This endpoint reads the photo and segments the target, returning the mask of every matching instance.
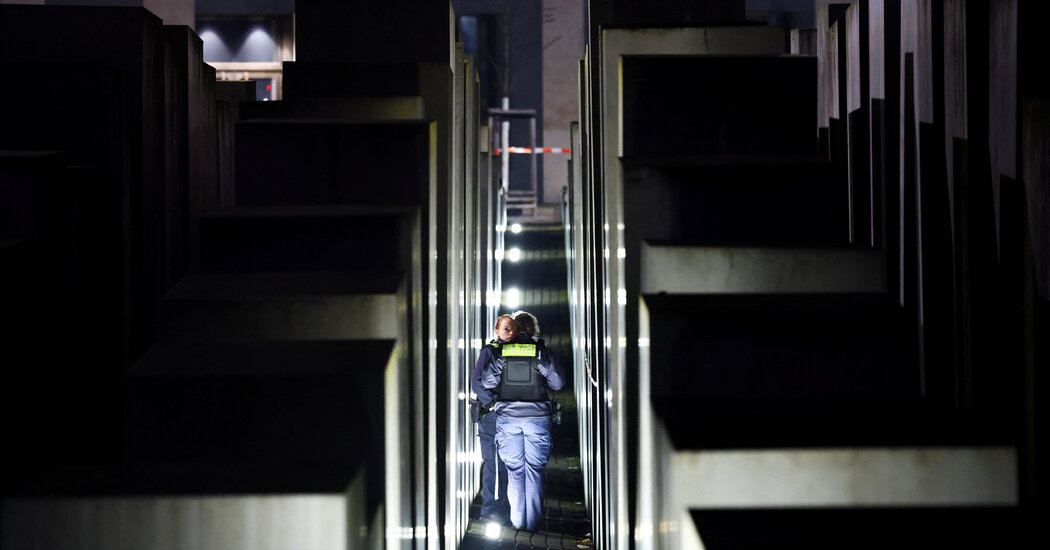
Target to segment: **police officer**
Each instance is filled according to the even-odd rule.
[[[548,390],[559,390],[565,385],[564,377],[556,358],[551,350],[524,331],[516,334],[511,341],[499,344],[499,359],[486,365],[482,375],[482,387],[496,393],[496,440],[501,458],[508,470],[508,495],[511,521],[516,528],[535,531],[542,514],[542,474],[548,460],[551,447],[550,430],[552,407]]]
[[[494,393],[482,385],[482,375],[487,365],[495,363],[500,357],[499,350],[501,344],[512,340],[518,331],[513,318],[508,315],[502,315],[497,320],[495,328],[495,338],[482,349],[472,375],[471,388],[476,395],[478,411],[478,432],[482,457],[482,503],[479,515],[484,519],[502,524],[510,514],[507,495],[507,470],[505,465],[497,460],[495,439],[496,433],[496,414],[491,410],[496,401]]]

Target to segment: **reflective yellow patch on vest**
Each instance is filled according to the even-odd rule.
[[[505,344],[502,349],[502,356],[507,357],[536,357],[536,346],[533,344]]]

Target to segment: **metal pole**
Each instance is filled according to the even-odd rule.
[[[531,160],[531,190],[535,197],[536,204],[540,203],[541,196],[540,192],[537,188],[537,158],[538,156],[536,148],[536,118],[534,116],[530,118],[530,146],[532,151]]]
[[[501,117],[500,121],[501,139],[501,170],[502,186],[509,191],[509,173],[510,155],[508,154],[509,142],[509,118]],[[509,97],[504,96],[502,100],[502,110],[509,110]]]

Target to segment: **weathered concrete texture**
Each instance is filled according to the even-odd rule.
[[[646,243],[642,248],[641,293],[648,294],[665,292],[673,294],[718,294],[831,293],[885,293],[884,257],[882,252],[825,248],[804,249],[792,248],[756,248],[664,246]]]
[[[810,28],[803,28],[801,29],[791,29],[790,34],[790,53],[794,54],[816,56],[818,51],[817,40],[817,33],[816,29]]]
[[[885,99],[886,72],[886,62],[885,53],[886,41],[885,0],[869,0],[868,34],[869,38],[869,75],[870,97],[875,98]]]
[[[845,22],[847,59],[846,104],[847,115],[862,107],[867,107],[865,99],[868,84],[867,79],[868,36],[867,19],[867,2],[863,0],[858,0],[847,9]]]
[[[254,340],[293,341],[388,339],[397,339],[397,313],[396,286],[388,283],[385,295],[376,290],[354,290],[354,277],[345,274],[323,273],[271,274],[238,274],[191,276],[183,280],[161,304],[160,327],[165,337],[197,342],[212,341],[250,341]]]
[[[1040,297],[1050,300],[1050,100],[1029,98],[1024,101],[1022,116],[1022,154],[1023,178],[1028,206],[1028,213],[1033,255],[1037,276],[1037,286]]]
[[[932,0],[904,0],[901,5],[902,39],[902,53],[911,52],[915,54],[916,112],[918,122],[933,123],[939,116],[934,113],[933,62],[934,55],[933,48],[942,48],[941,44],[934,44],[932,25],[943,25],[941,21],[932,21]]]
[[[902,72],[901,85],[901,102],[902,106],[911,101],[914,106],[914,122],[910,125],[905,123],[907,115],[903,107],[900,113],[900,149],[899,153],[901,176],[902,181],[906,177],[906,139],[909,133],[918,140],[919,123],[933,124],[935,119],[934,106],[934,86],[933,47],[944,48],[941,44],[932,44],[931,0],[910,0],[901,3],[901,47],[900,51]],[[905,68],[905,58],[910,55],[912,59],[912,82],[911,97],[905,97],[905,80],[907,76]],[[935,161],[923,152],[921,161],[930,165]],[[912,151],[918,154],[920,150],[916,140],[916,148]],[[938,20],[937,25],[944,24]]]
[[[816,44],[818,60],[818,128],[827,128],[829,115],[832,111],[833,94],[836,87],[832,85],[830,64],[828,45],[828,11],[826,7],[816,11]]]
[[[845,50],[844,37],[844,28],[845,14],[848,4],[830,4],[817,8],[816,15],[817,49],[818,63],[818,128],[829,128],[829,118],[835,118],[841,120],[846,117],[839,108],[845,106],[845,99],[839,96],[844,92],[845,74],[845,59],[841,57]]]
[[[693,475],[672,478],[676,486],[667,488],[678,498],[687,499],[681,504],[694,508],[714,508],[737,507],[744,503],[756,507],[797,506],[1012,505],[1017,503],[1017,480],[1016,451],[1012,448],[993,447],[989,448],[958,448],[894,449],[890,448],[745,451],[713,451],[679,454],[672,461],[671,468],[694,471]]]
[[[184,548],[251,548],[263,550],[307,547],[320,550],[338,550],[362,547],[356,537],[364,522],[359,496],[362,484],[357,482],[347,495],[262,495],[207,497],[160,497],[72,498],[61,500],[23,499],[5,501],[3,507],[3,548],[14,550],[48,547],[87,550],[133,547],[172,550]]]
[[[840,22],[836,21],[830,25],[825,42],[825,56],[826,61],[825,78],[825,88],[826,92],[825,109],[828,119],[827,123],[830,127],[830,119],[836,119],[842,122],[841,107],[846,99],[840,96],[841,82],[846,76],[839,71],[841,61],[839,56],[840,52],[839,42],[843,39],[842,26]]]

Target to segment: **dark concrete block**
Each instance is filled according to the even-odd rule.
[[[816,9],[816,54],[818,58],[818,83],[819,89],[818,112],[818,127],[827,127],[829,118],[845,119],[846,67],[846,48],[845,17],[849,4],[829,4]]]
[[[114,360],[113,352],[120,349],[121,320],[120,295],[120,241],[114,235],[117,219],[100,219],[99,214],[105,212],[106,197],[103,192],[104,186],[91,168],[68,169],[66,155],[62,153],[4,152],[0,154],[0,238],[21,242],[23,263],[17,269],[27,277],[14,287],[33,309],[32,319],[12,317],[15,322],[22,322],[29,340],[21,340],[31,347],[44,344],[56,332],[73,331],[70,340],[90,342],[86,349],[94,353],[108,349],[108,360]],[[72,329],[91,318],[90,326]],[[22,355],[17,361],[32,361]]]
[[[927,364],[920,364],[918,341],[909,310],[899,308],[882,294],[812,294],[804,295],[748,295],[644,296],[650,312],[650,333],[663,335],[651,342],[652,399],[656,412],[663,420],[677,449],[895,445],[960,445],[1013,444],[1017,437],[1001,416],[966,413],[929,396],[928,382],[922,383]]]
[[[836,186],[829,163],[815,160],[796,162],[740,163],[704,166],[634,167],[626,161],[624,179],[626,218],[638,238],[684,240],[695,244],[840,245],[847,243],[849,222],[845,189]]]
[[[296,4],[296,56],[298,61],[315,62],[449,62],[453,59],[454,23],[451,7],[447,2],[433,1],[421,3],[410,0],[398,0],[380,3],[361,0],[299,0]]]
[[[595,3],[591,5],[590,18],[592,25],[604,27],[629,26],[682,26],[712,24],[737,23],[745,22],[745,2],[741,0],[726,1],[722,0],[655,0],[650,2],[640,3],[629,0],[615,0]]]
[[[247,209],[239,209],[231,213],[207,213],[201,220],[201,266],[203,272],[228,273],[318,271],[342,271],[355,272],[405,268],[407,262],[406,241],[408,237],[400,213],[380,211],[374,207],[355,211],[336,211],[315,208],[299,209],[280,208],[256,213]]]
[[[125,188],[134,176],[134,161],[128,158],[131,152],[129,120],[133,115],[128,108],[125,78],[110,65],[101,63],[28,63],[8,62],[0,65],[10,82],[17,82],[18,86],[3,86],[0,92],[0,111],[5,122],[0,129],[0,149],[30,151],[65,150],[70,164],[96,166],[111,183],[107,188],[114,206],[113,214],[118,216]],[[73,93],[69,82],[77,82],[82,88]]]
[[[834,188],[839,190],[846,198],[847,214],[852,221],[853,215],[852,197],[850,195],[850,175],[848,129],[847,121],[833,117],[828,120],[829,124],[828,132],[829,142],[829,157],[831,162],[833,177],[835,181]],[[850,233],[851,242],[854,237],[851,226]],[[848,223],[852,226],[852,222]]]
[[[124,263],[132,268],[122,272],[127,313],[126,364],[145,348],[151,336],[152,309],[164,290],[156,273],[162,257],[162,233],[155,220],[163,220],[164,136],[163,38],[161,20],[143,8],[15,5],[0,5],[0,62],[51,63],[100,63],[110,65],[120,80],[110,86],[117,92],[94,103],[78,96],[99,93],[83,85],[75,93],[63,92],[74,78],[54,71],[44,77],[54,83],[51,93],[58,105],[88,105],[87,110],[116,108],[121,116],[109,116],[98,128],[109,133],[106,139],[96,140],[86,137],[95,130],[63,121],[60,113],[38,98],[17,105],[50,110],[53,123],[45,125],[28,113],[18,119],[38,128],[25,133],[30,135],[46,133],[46,141],[67,141],[78,146],[44,148],[69,150],[71,163],[97,166],[113,183],[110,188],[123,225]],[[10,129],[13,135],[21,136],[20,125]],[[30,87],[21,85],[15,93],[27,93]],[[43,148],[22,143],[17,148]],[[96,113],[76,113],[76,117],[92,116]]]
[[[222,102],[233,103],[255,101],[255,85],[254,81],[218,81],[216,84],[216,100]]]
[[[790,54],[816,56],[817,52],[816,29],[807,28],[790,30]]]
[[[873,217],[874,190],[870,178],[870,102],[869,59],[869,3],[865,0],[860,0],[850,5],[845,14],[847,72],[845,101],[846,105],[846,131],[849,193],[851,198],[851,240],[861,246],[873,247],[877,223]]]
[[[247,122],[237,125],[237,205],[316,204],[417,204],[424,200],[428,188],[430,164],[430,123],[414,121],[364,124],[265,122]]]
[[[887,267],[893,273],[889,279],[891,290],[901,300],[903,267],[900,263],[903,225],[900,216],[903,198],[900,185],[903,157],[900,145],[901,135],[901,35],[900,4],[893,2],[869,3],[869,73],[871,97],[871,179],[873,188],[881,199],[876,202],[876,211],[881,207],[882,214],[874,217],[884,225],[883,231],[877,231],[877,239],[883,239],[889,260]]]
[[[968,93],[967,72],[968,56],[973,54],[967,44],[967,26],[968,10],[965,3],[949,2],[944,7],[944,20],[945,104],[944,119],[947,161],[947,179],[949,187],[954,187],[954,163],[952,142],[953,138],[966,138],[968,130],[967,112]],[[980,79],[987,86],[987,75]],[[971,14],[980,18],[980,12]],[[979,59],[985,57],[978,54]],[[989,62],[985,58],[985,66]],[[986,105],[981,106],[987,110]]]
[[[975,56],[963,74],[973,84],[966,100],[978,103],[971,106],[971,117],[975,119],[971,133],[961,137],[977,140],[987,120],[988,144],[990,156],[991,190],[997,226],[1000,221],[1000,177],[1019,178],[1021,172],[1018,137],[1020,133],[1018,112],[1022,109],[1023,99],[1035,90],[1025,90],[1033,80],[1030,75],[1044,73],[1046,65],[1033,64],[1032,61],[1046,61],[1045,47],[1045,32],[1035,30],[1032,22],[1045,22],[1050,12],[1043,3],[1014,2],[1008,3],[995,3],[965,8],[976,12],[971,17],[985,25],[971,24],[967,30],[967,55]],[[1038,32],[1044,45],[1036,48],[1030,47],[1031,39],[1024,36]]]
[[[119,217],[100,217],[108,210],[104,182],[91,167],[67,168],[68,156],[62,153],[4,152],[0,154],[0,235],[6,244],[0,250],[0,329],[5,343],[1,359],[8,377],[2,399],[3,432],[8,434],[8,446],[20,449],[10,475],[0,476],[0,483],[4,488],[20,484],[35,473],[65,461],[105,461],[119,457],[119,383],[124,347],[124,322]]]
[[[388,341],[357,341],[351,342],[217,343],[206,344],[180,343],[152,350],[136,365],[135,372],[126,378],[126,458],[131,465],[150,464],[165,466],[176,479],[201,467],[220,470],[285,468],[281,472],[265,477],[235,476],[231,479],[205,475],[193,483],[205,491],[303,492],[311,487],[335,492],[345,488],[358,464],[368,464],[369,471],[382,471],[383,448],[383,374],[394,345]],[[343,474],[312,477],[309,470]],[[335,485],[318,487],[319,482]]]
[[[958,354],[953,317],[958,298],[957,277],[953,272],[957,269],[950,218],[951,214],[943,145],[943,134],[931,125],[919,123],[919,176],[916,183],[914,211],[916,232],[913,239],[904,243],[905,249],[914,248],[915,259],[922,264],[915,269],[916,289],[921,289],[921,336],[924,340],[924,380],[929,401],[950,408],[965,390],[958,377]],[[920,297],[916,296],[915,305],[920,303]]]
[[[214,70],[205,66],[202,60],[203,47],[200,38],[187,26],[165,26],[163,30],[165,62],[165,181],[163,191],[163,260],[161,284],[166,291],[190,270],[196,247],[193,241],[196,231],[196,220],[204,204],[218,205],[216,131],[216,101],[214,95]]]
[[[114,68],[119,76],[123,96],[99,103],[108,104],[115,102],[127,106],[127,127],[120,130],[128,132],[132,181],[137,181],[141,189],[160,189],[163,176],[163,43],[160,19],[143,8],[5,5],[0,6],[0,61],[35,63],[104,63]],[[64,77],[64,88],[70,82],[79,82],[75,93],[63,93],[63,104],[74,97],[95,93],[91,86],[67,75],[55,75]],[[51,131],[68,125],[50,124],[42,127]],[[74,154],[74,148],[70,148],[72,163],[81,163]],[[91,158],[83,164],[102,164]],[[102,148],[112,145],[103,143],[96,146]]]
[[[909,544],[923,547],[945,545],[963,549],[1024,546],[1035,534],[1035,518],[1021,508],[989,506],[863,507],[814,508],[717,509],[691,510],[690,514],[706,547],[715,550],[738,548],[774,547],[789,550],[813,549],[818,550],[841,548],[843,544],[862,550],[873,550],[897,544],[901,533],[908,533]]]
[[[239,103],[239,122],[302,123],[307,121],[357,123],[370,123],[396,121],[420,121],[425,119],[425,99],[417,96],[399,97],[360,97],[295,101],[291,100]]]
[[[59,256],[66,252],[62,243],[69,236],[64,234],[63,206],[69,201],[66,168],[66,155],[61,152],[26,152],[0,151],[0,238],[19,241],[31,246],[43,248],[56,248]]]
[[[747,402],[760,411],[765,406],[791,408],[790,402],[822,399],[847,401],[851,396],[920,396],[918,364],[902,337],[907,331],[907,319],[878,295],[746,295],[701,295],[650,300],[651,333],[663,335],[652,342],[652,396],[657,397],[691,397],[697,399],[697,408]],[[694,355],[682,356],[681,349],[694,349]]]
[[[724,57],[702,56],[648,57],[624,57],[622,62],[623,128],[623,156],[655,155],[814,154],[816,147],[816,59],[804,57]]]
[[[1020,395],[1007,377],[1017,363],[1003,362],[1003,355],[1011,352],[1003,349],[1000,333],[1006,320],[1001,307],[1006,296],[1017,287],[1004,282],[1003,249],[995,218],[995,204],[993,200],[991,167],[986,151],[966,140],[953,141],[956,180],[954,218],[958,231],[953,235],[956,297],[952,310],[956,317],[956,339],[958,343],[960,392],[968,409],[988,414],[1017,414]]]
[[[218,196],[214,198],[214,203],[210,200],[204,202],[205,208],[234,207],[235,201],[236,124],[239,119],[239,108],[242,102],[255,102],[255,83],[251,81],[221,81],[215,83],[216,91],[216,138],[218,143],[217,162]]]
[[[881,221],[874,215],[876,196],[876,192],[871,179],[871,156],[870,110],[864,106],[850,113],[848,127],[849,202],[851,225],[851,241],[859,246],[874,247],[877,233],[881,230]]]
[[[1050,298],[1050,160],[1050,101],[1032,98],[1024,101],[1022,117],[1022,154],[1023,178],[1028,209],[1029,233],[1032,245],[1034,270],[1036,277],[1036,292],[1045,300]]]
[[[846,48],[846,108],[848,114],[858,109],[867,107],[870,98],[869,71],[869,4],[867,0],[857,0],[846,11],[844,24]]]
[[[284,62],[283,85],[284,100],[322,99],[352,97],[383,97],[416,96],[421,94],[421,85],[418,64],[412,63],[374,62],[340,63],[301,62]]]

